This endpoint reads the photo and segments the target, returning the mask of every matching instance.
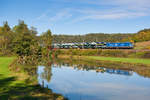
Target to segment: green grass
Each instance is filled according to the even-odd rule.
[[[27,75],[26,74],[22,72],[17,74],[13,74],[16,73],[9,70],[9,66],[11,63],[15,58],[16,57],[0,57],[0,100],[56,100],[56,98],[63,97],[59,94],[56,94],[52,92],[52,91],[48,89],[42,88],[37,84],[33,83],[28,83],[27,80],[29,79],[23,78],[29,76]]]
[[[15,58],[16,60],[16,57],[0,57],[0,79],[9,78],[13,78],[11,77],[18,78],[12,74],[14,73],[10,71],[8,67],[9,67],[9,66],[12,62]],[[11,86],[18,84],[23,84],[24,82],[24,80],[16,80],[12,82],[10,82],[12,83],[8,85]]]
[[[8,77],[10,74],[10,72],[8,68],[9,64],[11,64],[11,62],[16,58],[14,57],[0,57],[0,74],[4,77]],[[0,78],[1,78],[1,77],[0,76]]]
[[[127,63],[141,64],[143,64],[150,65],[150,59],[146,59],[132,58],[127,58],[113,57],[109,57],[95,56],[84,56],[85,58],[90,59],[97,60],[110,61],[120,62]]]

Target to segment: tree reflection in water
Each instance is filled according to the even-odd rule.
[[[59,59],[55,62],[53,63],[57,65],[53,65],[56,67],[60,66],[59,67],[63,66],[72,67],[75,69],[80,70],[87,70],[85,71],[93,70],[97,72],[105,73],[103,72],[105,72],[113,74],[132,75],[133,72],[135,72],[141,76],[150,78],[150,66],[146,65],[135,64],[121,63],[112,62],[102,61],[95,61],[83,60],[85,61],[78,59],[79,60],[72,59],[74,60],[70,59],[63,59],[59,60]]]
[[[52,62],[48,62],[45,66],[40,68],[41,69],[37,69],[39,70],[38,73],[38,78],[39,76],[38,80],[39,78],[42,79],[40,83],[43,87],[47,87],[48,89],[48,85],[44,83],[50,83],[52,75]]]
[[[93,71],[97,73],[103,73],[116,74],[129,76],[133,74],[133,71],[131,70],[115,69],[102,67],[100,67],[95,66],[97,67],[93,66],[83,65],[85,64],[81,65],[82,64],[77,65],[69,65],[69,63],[62,63],[62,66],[59,65],[59,67],[66,66],[67,67],[71,67],[76,70],[91,71]],[[58,64],[56,63],[52,65],[55,67],[58,67]]]

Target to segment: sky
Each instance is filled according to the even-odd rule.
[[[18,24],[18,20],[24,20],[27,25],[28,23],[29,27],[33,26],[36,27],[39,34],[48,30],[50,28],[53,34],[58,34],[79,35],[90,33],[134,33],[142,29],[146,28],[150,28],[150,0],[0,0],[0,26],[3,25],[4,20],[5,21],[9,21],[8,22],[11,27]]]

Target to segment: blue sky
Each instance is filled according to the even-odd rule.
[[[77,34],[96,33],[100,32],[109,33],[134,33],[142,29],[146,28],[150,28],[150,0],[0,0],[0,25],[2,25],[4,21],[8,21],[10,26],[12,27],[17,24],[19,19],[24,20],[29,26],[29,27],[33,26],[36,27],[39,33],[46,31],[47,29],[51,29],[54,35],[55,34]]]

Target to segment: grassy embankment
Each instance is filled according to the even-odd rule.
[[[38,85],[34,83],[27,83],[26,79],[30,78],[29,77],[29,76],[22,72],[23,73],[13,73],[13,72],[9,70],[9,66],[11,63],[15,58],[16,57],[0,57],[0,100],[58,100],[56,99],[60,100],[64,100],[60,98],[64,98],[58,94],[53,93],[51,90],[46,89],[42,88]]]
[[[75,59],[84,59],[95,60],[104,61],[119,62],[126,63],[139,64],[143,64],[150,65],[150,59],[146,59],[136,58],[128,58],[114,57],[110,57],[96,56],[71,56]],[[66,55],[60,55],[59,58],[70,58],[70,56]]]
[[[96,56],[71,56],[71,58],[78,59],[86,59],[90,60],[103,61],[105,61],[118,62],[125,63],[140,64],[150,65],[150,59],[146,59],[136,58],[128,58],[114,57],[110,57]],[[70,58],[70,56],[68,55],[60,55],[59,58]]]
[[[94,56],[90,56],[88,57],[84,57],[86,58],[95,60],[99,60],[110,61],[120,62],[127,63],[142,64],[145,64],[150,65],[150,59],[146,59],[132,58],[124,58],[116,57],[118,58],[114,57],[98,57]]]

